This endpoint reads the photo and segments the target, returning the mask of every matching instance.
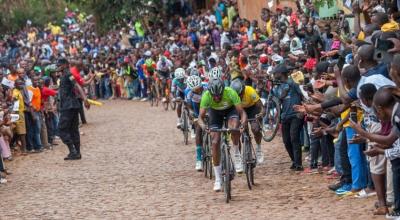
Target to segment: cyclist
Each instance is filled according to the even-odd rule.
[[[144,73],[146,77],[146,81],[147,89],[148,94],[152,93],[151,92],[152,87],[151,86],[153,80],[156,80],[157,82],[157,78],[155,75],[156,64],[151,57],[150,57],[146,59],[142,67]],[[148,50],[145,54],[146,57],[149,57],[146,55],[150,55],[150,54]],[[158,96],[158,91],[157,94]]]
[[[241,103],[249,119],[257,119],[264,115],[264,108],[259,96],[254,88],[250,86],[246,86],[240,79],[236,79],[231,82],[230,87],[235,90],[241,99]],[[263,153],[261,149],[262,134],[261,130],[260,123],[254,120],[251,124],[251,128],[256,144],[256,155],[257,163],[262,163],[264,159]]]
[[[168,87],[168,81],[170,78],[170,74],[172,70],[173,66],[173,63],[168,59],[164,56],[160,56],[160,57],[156,65],[157,71],[160,78],[161,84],[161,96],[163,97],[162,102],[166,102],[165,91],[167,85]]]
[[[208,77],[209,79],[213,78],[216,78],[221,79],[222,75],[222,71],[219,67],[215,67],[213,68],[209,71],[207,78]]]
[[[185,98],[192,116],[193,116],[195,122],[196,122],[199,114],[200,104],[201,98],[203,93],[207,88],[207,84],[202,82],[200,77],[196,75],[192,75],[187,78],[186,83],[187,81],[187,87],[185,91]],[[195,170],[200,171],[203,169],[202,164],[202,130],[198,123],[194,123],[195,129],[196,154],[196,163]]]
[[[241,105],[240,97],[237,94],[232,88],[224,86],[223,80],[219,78],[210,78],[208,85],[208,90],[202,95],[200,106],[200,113],[198,122],[202,129],[205,129],[204,118],[208,109],[209,117],[209,128],[214,129],[221,129],[225,118],[227,119],[229,128],[239,128],[239,114],[241,119],[241,124],[245,125],[247,120],[247,116]],[[215,176],[214,191],[221,191],[221,176],[220,153],[220,147],[221,135],[217,132],[211,132],[212,144],[212,153]],[[237,172],[243,172],[243,167],[242,160],[238,145],[240,136],[240,132],[232,132],[232,137],[235,159],[235,167]]]
[[[174,73],[175,77],[172,82],[171,91],[174,97],[173,101],[174,101],[178,98],[182,101],[183,101],[185,97],[184,92],[186,87],[185,80],[185,70],[182,68],[177,68]],[[181,128],[181,124],[182,102],[179,102],[176,109],[178,118],[177,123],[177,128]]]

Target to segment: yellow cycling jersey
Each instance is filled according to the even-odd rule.
[[[245,90],[242,98],[241,99],[241,103],[243,107],[244,108],[248,108],[254,106],[260,99],[260,98],[256,91],[253,87],[249,86],[245,86]]]

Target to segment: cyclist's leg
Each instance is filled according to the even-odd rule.
[[[151,77],[149,76],[145,78],[146,82],[147,94],[148,98],[151,93],[152,88],[151,87]]]
[[[161,94],[160,88],[161,86],[160,79],[156,76],[154,76],[155,83],[155,87],[157,98],[158,99],[162,96],[160,96]]]
[[[257,163],[262,163],[264,160],[264,155],[262,151],[261,146],[262,134],[260,124],[262,119],[260,117],[259,121],[252,121],[250,124],[252,132],[253,133],[256,144],[256,155]],[[249,119],[254,119],[261,111],[261,109],[257,107],[257,105],[252,106],[252,107],[245,109],[247,115]]]
[[[235,108],[233,107],[225,111],[225,116],[228,120],[228,127],[232,129],[238,129],[240,124],[239,120],[239,116]],[[233,146],[238,146],[240,137],[240,132],[232,132],[232,138]]]
[[[178,90],[177,91],[177,96],[179,99],[180,97],[182,101],[178,103],[177,107],[176,111],[177,109],[177,115],[179,120],[180,120],[182,112],[182,106],[184,98],[184,93]]]
[[[254,121],[250,123],[252,132],[253,133],[256,144],[259,145],[261,144],[262,136],[260,124],[260,122],[256,121]],[[258,105],[255,105],[253,106],[245,109],[248,119],[254,119],[261,111],[261,109],[256,106]]]
[[[196,170],[201,170],[203,169],[202,165],[204,164],[202,162],[203,158],[203,148],[202,150],[203,133],[202,129],[200,126],[197,121],[198,116],[198,112],[194,111],[197,113],[194,120],[195,137],[196,149]],[[192,105],[195,106],[195,105],[196,104]]]
[[[165,98],[166,94],[166,79],[164,78],[159,79],[161,80],[161,97]]]
[[[221,175],[220,152],[221,154],[220,146],[221,136],[219,132],[211,132],[211,136],[212,154],[213,165],[215,175],[215,179],[214,190],[218,192],[221,188]],[[213,110],[214,109],[209,109],[209,128],[212,129],[217,129],[222,128],[223,120],[223,114],[221,114],[221,111]]]
[[[243,172],[243,163],[242,158],[239,147],[240,136],[240,132],[232,132],[231,135],[232,142],[233,144],[234,156],[235,168],[237,173]],[[228,120],[228,127],[234,129],[235,129],[239,128],[239,124],[240,124],[239,120],[239,116],[235,108],[233,107],[227,110],[226,111],[226,117]]]

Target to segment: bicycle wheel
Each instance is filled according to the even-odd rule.
[[[249,137],[246,135],[245,134],[243,139],[244,153],[244,159],[245,171],[247,183],[249,190],[253,189],[252,188],[252,182],[253,176],[252,178],[253,168],[253,163],[252,165],[253,160],[253,156],[251,148],[251,145],[249,141]]]
[[[149,94],[149,99],[151,107],[155,106],[154,105],[154,100],[153,93],[151,90]]]
[[[280,104],[279,100],[275,97],[271,96],[273,97],[268,99],[264,107],[265,107],[266,111],[266,114],[263,119],[262,122],[262,132],[264,141],[269,142],[273,140],[279,128],[280,116]]]
[[[208,152],[209,146],[208,137],[207,139],[208,134],[206,132],[203,136],[202,144],[202,148],[203,158],[202,157],[203,168],[204,174],[207,179],[208,175],[208,167],[209,163],[208,162],[209,158],[208,157]]]
[[[208,155],[207,153],[208,157],[208,161],[209,175],[209,176],[210,181],[213,177],[213,165],[211,149],[212,149],[211,140],[211,136],[209,135],[207,135],[208,139]]]
[[[157,94],[157,92],[158,91],[154,90],[154,95],[153,93],[155,105],[157,108],[159,104],[159,98]]]
[[[183,124],[182,125],[182,129],[184,140],[184,144],[187,145],[188,145],[189,128],[189,121],[188,114],[186,110],[185,109],[182,113],[182,120]]]
[[[169,101],[170,103],[169,95],[166,95],[165,98],[166,99],[164,103],[163,101],[162,104],[164,108],[165,111],[169,111],[168,110],[170,104]]]
[[[230,203],[229,202],[231,199],[231,169],[233,169],[233,167],[231,167],[231,158],[230,158],[228,146],[227,147],[226,143],[224,143],[220,146],[223,150],[221,156],[223,155],[223,160],[220,161],[222,162],[224,168],[222,174],[223,172],[223,182],[225,198],[226,203]]]

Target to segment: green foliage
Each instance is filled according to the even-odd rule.
[[[55,22],[60,24],[64,15],[64,8],[68,6],[71,10],[78,9],[87,13],[85,14],[94,14],[99,31],[105,31],[116,27],[124,23],[125,19],[140,18],[152,12],[156,11],[164,7],[161,0],[0,0],[0,33],[4,33],[15,32],[25,26],[27,20],[31,20],[33,25],[42,27],[49,22]]]
[[[0,26],[2,27],[0,31],[3,33],[14,32],[20,29],[26,25],[27,20],[31,20],[33,25],[42,27],[51,21],[54,22],[59,23],[63,20],[65,3],[61,0],[30,0],[10,1],[2,0],[0,3],[1,4],[0,9],[3,13],[0,14]]]
[[[160,0],[110,0],[106,1],[98,0],[91,0],[91,7],[96,18],[99,29],[102,30],[112,29],[119,25],[123,23],[124,20],[134,18],[140,18],[152,11],[162,8],[162,4]],[[85,1],[83,2],[88,2],[87,0]]]
[[[335,3],[333,2],[336,0],[313,0],[313,4],[316,9],[319,10],[319,8],[323,7],[323,6],[327,5],[329,9],[330,8],[333,7]]]

